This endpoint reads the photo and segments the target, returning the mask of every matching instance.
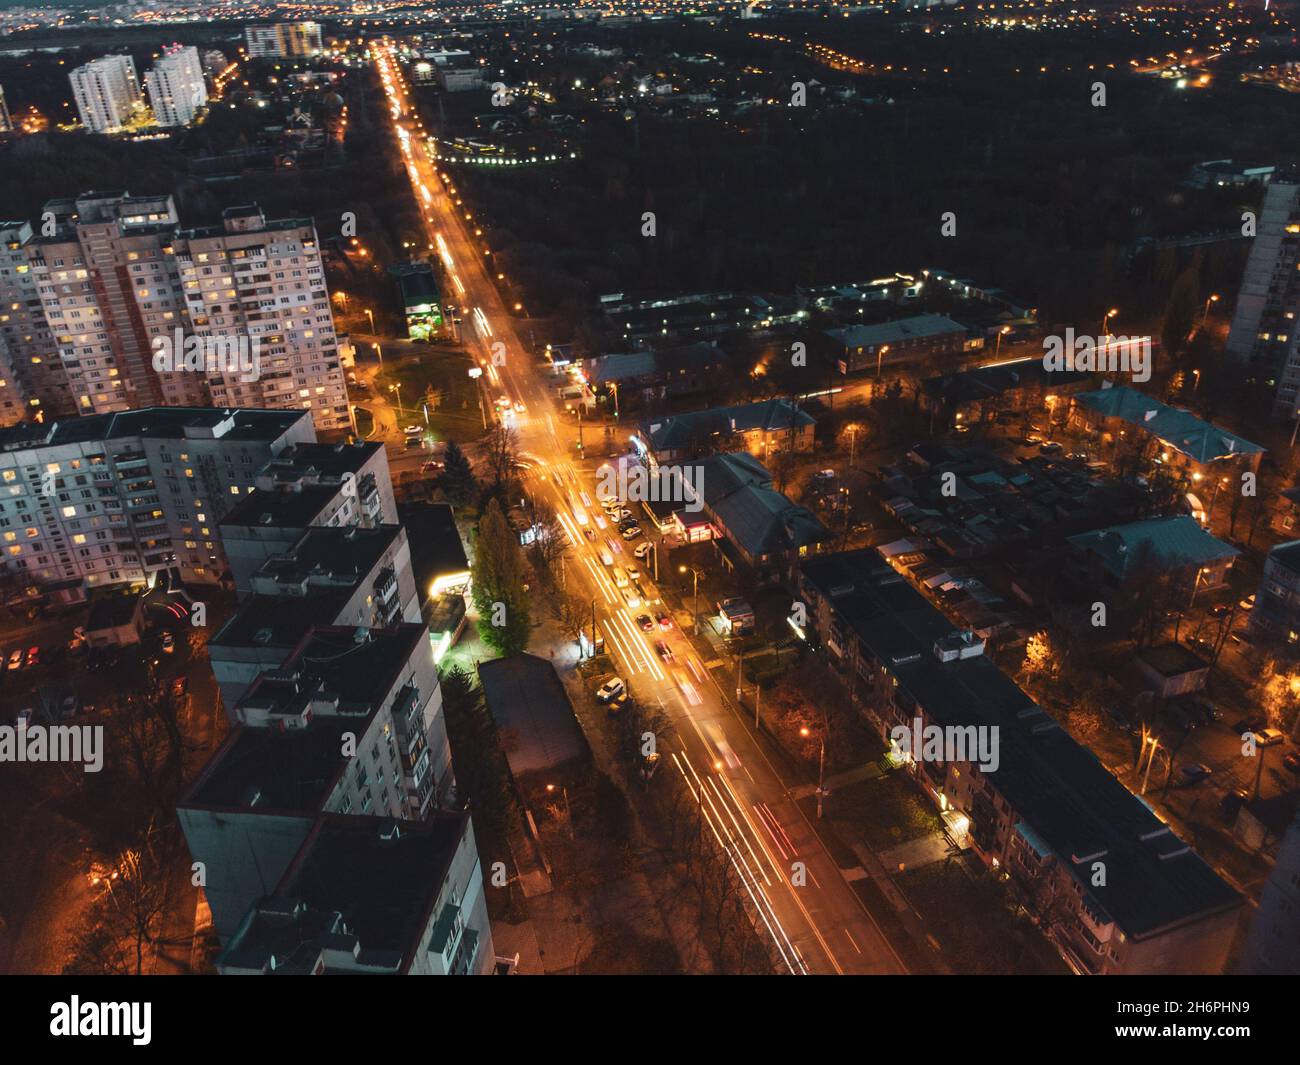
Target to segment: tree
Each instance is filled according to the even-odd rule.
[[[455,441],[451,439],[448,443],[444,456],[445,468],[439,483],[452,506],[463,506],[473,499],[478,487],[473,470],[463,451]]]
[[[500,423],[496,423],[489,430],[484,439],[483,450],[486,463],[489,486],[494,489],[499,489],[512,479],[519,453],[517,435],[513,429]]]
[[[474,602],[477,609],[479,634],[486,644],[503,657],[526,649],[531,630],[530,611],[525,582],[525,561],[518,539],[508,524],[498,500],[493,499],[489,504],[479,525],[474,564],[472,568]]]
[[[107,863],[95,863],[91,869],[92,886],[103,892],[90,907],[82,924],[73,934],[69,960],[63,971],[76,974],[143,974],[144,947],[157,939],[160,918],[165,905],[167,880],[166,863],[154,852],[151,830],[146,832],[140,846],[123,851],[117,858]]]
[[[1176,355],[1182,350],[1194,324],[1199,300],[1199,290],[1196,267],[1189,267],[1179,275],[1170,292],[1162,325],[1161,340],[1165,351],[1171,355]]]

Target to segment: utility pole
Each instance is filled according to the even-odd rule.
[[[761,685],[756,679],[755,704],[755,730],[758,731],[760,727],[760,720],[759,713],[761,698]]]

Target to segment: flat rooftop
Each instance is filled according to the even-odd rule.
[[[438,812],[423,822],[331,814],[322,814],[277,886],[274,898],[263,900],[229,945],[223,963],[258,969],[275,957],[277,972],[312,971],[323,949],[340,949],[355,956],[359,967],[408,972],[420,949],[429,948],[423,939],[469,823],[469,812]]]
[[[469,572],[470,566],[455,520],[453,508],[447,503],[400,503],[398,507],[398,520],[406,530],[411,551],[412,567],[417,587],[423,597],[437,578]]]
[[[512,775],[518,780],[530,773],[554,769],[568,762],[589,757],[589,750],[566,691],[550,661],[525,653],[478,664],[478,674],[485,694],[487,706],[500,734]]]
[[[311,418],[308,411],[181,407],[148,407],[130,411],[55,420],[47,424],[23,423],[0,430],[0,450],[7,451],[77,443],[138,437],[166,439],[197,439],[216,438],[226,442],[276,440],[302,418]]]
[[[374,567],[403,537],[402,525],[380,525],[372,528],[316,526],[307,528],[298,541],[284,554],[267,559],[256,572],[255,577],[272,579],[282,584],[298,584],[312,577],[331,577],[337,580],[351,579],[354,585],[366,577]]]

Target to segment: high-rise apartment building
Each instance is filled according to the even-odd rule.
[[[12,118],[4,94],[3,86],[0,86],[0,133],[11,132],[14,128]]]
[[[1227,354],[1248,363],[1254,374],[1276,382],[1275,413],[1281,417],[1291,417],[1300,407],[1300,294],[1300,174],[1293,172],[1277,175],[1265,191],[1226,346]]]
[[[295,411],[154,407],[123,413],[95,415],[38,425],[29,423],[0,430],[0,574],[8,596],[35,594],[59,586],[77,590],[145,580],[151,572],[166,571],[184,582],[215,583],[227,569],[218,534],[219,521],[254,486],[259,469],[294,444],[315,441],[311,419]]]
[[[246,338],[256,346],[258,364],[254,374],[235,369],[219,369],[207,375],[212,402],[218,405],[309,409],[319,430],[351,428],[352,418],[316,230],[311,219],[268,220],[256,205],[226,210],[221,225],[177,232],[174,251],[192,331],[199,336]]]
[[[139,197],[116,191],[47,202],[35,229],[11,224],[0,230],[10,238],[0,252],[0,292],[10,315],[36,315],[35,298],[47,337],[31,323],[14,323],[15,336],[31,338],[9,359],[27,400],[34,397],[60,414],[70,407],[83,414],[122,411],[150,405],[300,408],[309,410],[318,429],[351,429],[352,419],[316,231],[310,219],[268,221],[257,206],[230,209],[219,226],[181,231],[171,196]],[[6,275],[4,257],[21,258]]]
[[[42,311],[40,300],[24,246],[31,236],[32,228],[29,223],[0,221],[0,425],[11,425],[44,411],[45,415],[71,413],[66,383]]]
[[[225,943],[257,900],[271,892],[320,814],[335,813],[424,820],[448,802],[454,781],[439,682],[426,625],[401,623],[385,628],[316,626],[276,668],[264,671],[235,707],[238,723],[178,805],[178,817],[195,861],[204,862],[208,872],[205,890],[218,936]]]
[[[117,191],[85,194],[73,200],[48,201],[36,235],[27,243],[29,261],[75,408],[81,413],[99,413],[162,404],[181,406],[207,404],[208,398],[203,373],[154,370],[155,343],[172,344],[177,330],[186,327],[185,304],[171,247],[178,220],[171,196],[136,197]]]
[[[100,58],[73,70],[69,76],[79,117],[86,129],[98,133],[109,133],[118,131],[128,123],[135,108],[141,101],[140,86],[133,59],[128,55],[113,55]]]
[[[247,51],[250,58],[259,58],[319,55],[323,49],[320,23],[311,21],[251,25],[245,26],[245,38]]]
[[[191,123],[200,109],[205,106],[208,98],[204,73],[198,50],[192,46],[185,47],[174,45],[163,50],[163,54],[146,75],[145,83],[150,103],[157,123],[162,126],[185,126]]]

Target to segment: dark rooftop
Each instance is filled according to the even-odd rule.
[[[403,503],[398,505],[398,520],[406,529],[411,549],[412,567],[417,588],[423,598],[438,577],[466,573],[470,568],[464,546],[455,522],[453,508],[447,503]]]
[[[134,437],[177,439],[214,437],[226,441],[269,441],[279,437],[301,418],[311,418],[308,411],[185,407],[148,407],[130,411],[56,420],[48,424],[24,423],[0,430],[0,451]]]
[[[575,760],[590,757],[587,745],[568,696],[552,664],[542,658],[524,653],[479,664],[478,671],[489,711],[497,726],[512,774],[517,781],[530,773],[553,769]]]
[[[875,551],[870,549],[816,559],[801,566],[805,579],[831,599],[843,623],[854,630],[871,654],[894,674],[901,688],[939,725],[998,726],[1001,766],[985,776],[1075,877],[1081,889],[1128,934],[1137,937],[1241,903],[1242,897],[1167,827],[1144,802],[1122,785],[1087,748],[1077,743],[984,655],[941,662],[934,652],[935,642],[955,635],[954,626]],[[1106,887],[1092,887],[1088,857],[1104,855],[1108,871]]]
[[[325,947],[354,954],[359,965],[400,972],[408,972],[420,949],[430,946],[422,941],[468,825],[469,813],[438,813],[422,823],[361,816],[321,815],[281,880],[272,899],[264,899],[231,943],[222,961],[229,965],[260,968],[274,955],[279,972],[312,971]]]

